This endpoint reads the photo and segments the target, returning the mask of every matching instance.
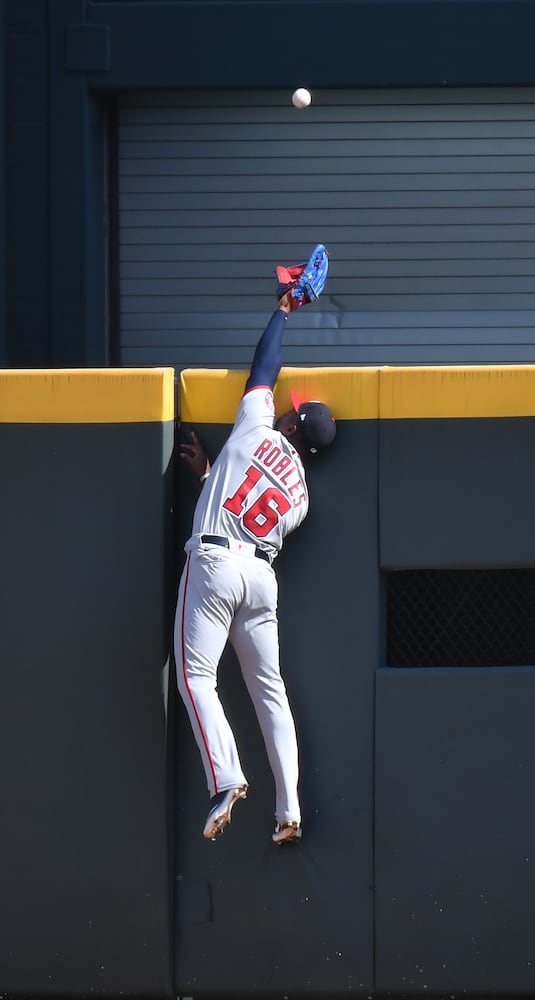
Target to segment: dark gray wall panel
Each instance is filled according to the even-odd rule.
[[[167,738],[168,618],[167,567],[171,503],[165,467],[170,453],[172,424],[14,425],[0,423],[0,452],[4,479],[0,498],[2,626],[0,630],[0,782],[2,789],[0,952],[0,985],[2,993],[16,996],[171,995],[171,930]]]
[[[535,992],[535,966],[532,931],[535,918],[535,868],[532,848],[535,837],[535,807],[531,790],[535,756],[532,709],[535,692],[535,668],[484,669],[378,670],[376,685],[376,990],[386,996],[533,996]]]
[[[376,502],[376,423],[340,421],[334,449],[309,466],[311,510],[303,526],[288,539],[275,565],[280,585],[281,663],[296,718],[301,755],[301,791],[303,806],[303,841],[295,851],[285,851],[272,845],[274,787],[254,715],[235,661],[229,653],[222,665],[220,686],[232,720],[251,786],[246,802],[236,807],[231,828],[215,844],[202,840],[202,829],[208,805],[205,780],[187,718],[180,705],[177,730],[177,898],[176,991],[186,996],[206,992],[252,997],[257,993],[304,995],[315,994],[368,996],[373,987],[373,862],[371,848],[373,797],[372,753],[373,675],[379,652],[380,583],[377,563]],[[193,504],[196,493],[184,472],[181,489],[184,501],[180,531],[187,538],[191,515],[186,498]],[[198,431],[213,454],[224,437],[222,428],[203,424]],[[345,519],[340,518],[339,496],[346,498]],[[346,459],[355,452],[361,457],[358,465]]]
[[[535,565],[535,541],[532,524],[535,501],[535,476],[530,458],[535,440],[535,418],[489,418],[380,420],[380,556],[382,569],[526,566]]]

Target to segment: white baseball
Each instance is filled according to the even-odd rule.
[[[295,107],[301,109],[306,107],[310,105],[312,99],[311,94],[306,88],[299,88],[295,90],[292,96],[292,102]]]

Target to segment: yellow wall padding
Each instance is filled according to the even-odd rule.
[[[278,416],[292,408],[289,390],[295,390],[304,401],[318,399],[327,404],[338,419],[376,419],[378,415],[379,397],[378,369],[374,368],[282,368],[275,389],[275,405]],[[186,422],[233,424],[247,377],[247,372],[239,371],[198,369],[181,372],[181,419]]]
[[[377,419],[535,416],[535,365],[510,365],[482,366],[467,366],[288,368],[282,368],[275,390],[275,403],[278,416],[291,408],[290,389],[294,389],[304,400],[318,399],[328,404],[337,420]],[[246,372],[240,371],[196,369],[181,371],[181,418],[184,422],[233,424],[247,376]]]
[[[173,420],[175,412],[174,368],[133,369],[110,369],[4,370],[0,370],[0,423],[115,423],[160,422]]]
[[[397,418],[518,417],[535,415],[535,365],[498,365],[494,366],[472,366],[383,368],[380,372],[380,415],[382,419]]]

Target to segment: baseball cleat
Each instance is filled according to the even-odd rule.
[[[203,832],[203,836],[207,839],[214,840],[223,833],[226,826],[230,824],[231,820],[231,813],[233,806],[238,799],[242,798],[246,798],[247,786],[242,786],[229,789],[221,792],[212,797],[210,810],[207,817]]]
[[[290,291],[294,310],[299,308],[318,299],[324,287],[328,271],[328,253],[323,244],[317,244],[307,263],[288,267],[278,266],[276,270],[278,281],[277,296],[279,300],[286,292]]]
[[[277,823],[276,826],[275,831],[272,836],[272,841],[278,845],[299,843],[302,837],[302,832],[300,824],[295,821],[287,821],[289,822]]]

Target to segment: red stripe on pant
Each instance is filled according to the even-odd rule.
[[[197,722],[209,762],[214,782],[215,794],[219,790],[214,763],[211,755],[207,739],[189,682],[186,669],[186,656],[184,628],[186,597],[190,570],[191,558],[191,553],[188,552],[181,612],[181,639],[182,667],[185,685],[187,689]]]

